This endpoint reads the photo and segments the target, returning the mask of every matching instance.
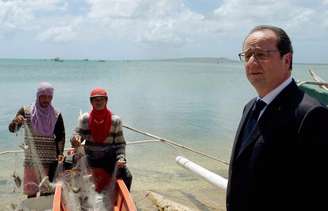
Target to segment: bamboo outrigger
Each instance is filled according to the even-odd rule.
[[[307,80],[303,81],[298,81],[298,83],[297,83],[300,88],[309,95],[315,98],[325,105],[328,106],[328,82],[324,80],[317,74],[312,70],[309,70],[309,73],[312,78],[311,82]]]

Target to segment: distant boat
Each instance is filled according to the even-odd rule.
[[[53,60],[53,61],[58,62],[63,62],[65,60],[58,58],[60,57],[55,57]]]
[[[105,60],[98,60],[98,62],[105,62]]]

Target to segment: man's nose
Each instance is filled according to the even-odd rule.
[[[254,52],[249,58],[247,62],[248,63],[258,62],[256,58]]]
[[[260,65],[258,61],[253,54],[245,64],[245,67],[248,69],[256,68]]]
[[[257,58],[256,58],[254,54],[252,54],[252,55],[249,59],[246,64],[246,66],[251,66],[256,65],[256,66],[260,65],[260,63]]]

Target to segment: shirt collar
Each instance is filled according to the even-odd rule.
[[[266,95],[263,98],[257,97],[257,99],[260,99],[264,101],[267,105],[271,103],[280,92],[292,82],[292,76],[291,76],[287,79],[277,87],[271,91]]]

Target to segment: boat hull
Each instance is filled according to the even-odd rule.
[[[137,209],[129,192],[125,184],[122,179],[117,179],[116,182],[116,190],[113,210],[116,211],[137,211]],[[67,205],[63,196],[63,188],[61,183],[57,183],[56,185],[54,198],[53,199],[53,211],[72,211],[74,210],[69,210]],[[111,204],[112,200],[111,198],[107,198],[108,202]]]

